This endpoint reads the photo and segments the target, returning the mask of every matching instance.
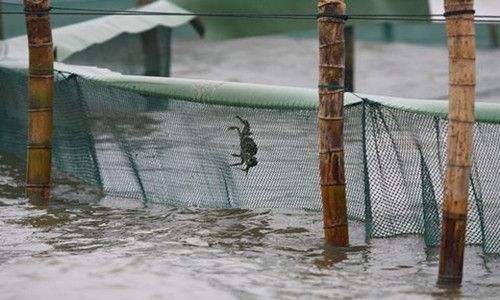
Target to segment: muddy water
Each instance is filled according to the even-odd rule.
[[[464,284],[461,290],[453,290],[435,287],[438,259],[437,249],[425,249],[423,241],[417,235],[375,240],[365,244],[362,224],[351,223],[352,247],[345,249],[328,249],[322,244],[321,213],[301,210],[223,210],[146,206],[133,200],[99,198],[83,186],[60,184],[56,187],[56,198],[49,210],[39,210],[27,204],[22,191],[22,167],[15,161],[3,157],[0,161],[0,299],[297,299],[376,298],[410,299],[459,297],[496,298],[500,292],[500,259],[483,255],[480,248],[467,247]],[[315,40],[307,40],[259,38],[213,44],[197,41],[178,41],[174,49],[173,71],[175,76],[314,87],[316,80]],[[359,43],[358,48],[358,87],[361,92],[427,98],[439,98],[446,94],[446,49]],[[479,87],[488,101],[496,101],[495,91],[498,80],[499,52],[489,51],[479,53]]]
[[[22,181],[19,165],[2,157],[0,184],[0,299],[146,299],[298,299],[363,298],[424,298],[456,296],[494,298],[500,291],[500,259],[484,256],[479,248],[467,248],[464,285],[461,290],[451,290],[435,287],[438,259],[436,249],[425,249],[423,241],[415,236],[373,240],[365,244],[362,224],[351,224],[352,246],[346,249],[331,249],[323,247],[320,213],[297,210],[222,210],[149,206],[130,200],[92,197],[92,192],[80,186],[61,184],[56,187],[56,199],[48,210],[39,210],[27,204],[19,187]]]

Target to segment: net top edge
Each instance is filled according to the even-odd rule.
[[[239,107],[269,109],[307,110],[316,110],[318,106],[318,89],[283,86],[229,82],[195,79],[172,78],[125,75],[104,69],[94,67],[76,66],[56,63],[54,68],[60,72],[74,74],[83,78],[100,84],[135,92],[142,95],[154,97],[159,99],[172,99],[190,102]],[[346,107],[362,104],[364,100],[384,106],[413,113],[446,119],[448,114],[448,101],[442,100],[435,100],[415,99],[385,96],[346,93],[344,103]],[[475,107],[476,122],[500,124],[500,103],[489,103],[477,101]],[[14,68],[4,65],[0,68],[27,73],[25,68]],[[64,80],[65,76],[56,76],[56,80]]]
[[[318,89],[294,87],[217,81],[194,79],[170,78],[118,75],[106,75],[89,78],[112,86],[137,92],[144,95],[201,103],[254,108],[310,110],[316,110],[318,106]],[[448,114],[448,100],[438,100],[416,99],[374,95],[345,93],[344,104],[347,107],[361,104],[365,99],[372,103],[376,103],[380,105],[413,113],[446,119]],[[476,121],[484,123],[500,123],[500,103],[478,102],[476,104]]]

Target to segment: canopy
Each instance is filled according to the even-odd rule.
[[[141,16],[111,15],[53,29],[53,34],[54,46],[57,52],[57,59],[63,61],[73,54],[86,49],[93,45],[108,41],[124,33],[135,34],[147,31],[158,26],[170,27],[171,28],[183,25],[193,20],[194,16],[171,16],[151,15]],[[28,55],[27,48],[27,36],[24,35],[19,37],[13,38],[0,42],[0,54],[4,59],[27,60]],[[130,9],[136,11],[171,12],[180,13],[190,13],[176,5],[164,0],[160,0],[142,7]]]

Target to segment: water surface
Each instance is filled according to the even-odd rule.
[[[3,156],[1,162],[0,197],[0,289],[3,299],[147,299],[273,299],[389,298],[445,298],[451,295],[469,297],[494,298],[500,291],[500,259],[483,255],[480,248],[467,247],[464,284],[461,290],[450,290],[435,286],[438,262],[437,249],[425,249],[423,240],[417,236],[407,236],[387,239],[375,239],[366,245],[362,224],[351,224],[352,246],[346,249],[325,248],[323,244],[320,212],[298,210],[224,210],[159,206],[146,206],[134,200],[99,198],[86,188],[78,185],[59,184],[56,189],[56,199],[48,210],[41,210],[29,205],[23,197],[21,167]]]

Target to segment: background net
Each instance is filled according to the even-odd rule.
[[[139,94],[87,80],[72,74],[58,74],[55,91],[54,167],[57,173],[74,178],[101,189],[108,196],[138,199],[145,202],[223,208],[295,208],[321,210],[320,204],[317,149],[316,111],[312,109],[261,109],[225,106],[143,96]],[[422,234],[427,245],[434,246],[439,242],[447,125],[447,121],[437,116],[418,114],[384,106],[367,98],[363,101],[346,107],[345,139],[348,187],[349,217],[365,222],[367,238],[414,233]],[[500,208],[498,194],[500,164],[497,151],[500,132],[496,124],[477,123],[475,128],[474,163],[472,168],[467,238],[468,244],[481,244],[487,253],[500,253]],[[1,69],[0,142],[2,151],[18,157],[24,164],[26,151],[27,81],[22,73]],[[249,121],[258,150],[256,157],[260,162],[246,174],[238,168],[229,165],[239,160],[230,154],[240,152],[238,132],[227,130],[232,126],[242,127],[236,116]]]

